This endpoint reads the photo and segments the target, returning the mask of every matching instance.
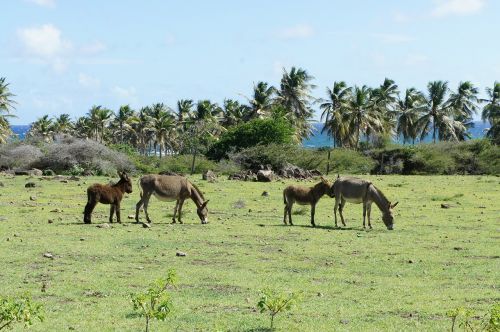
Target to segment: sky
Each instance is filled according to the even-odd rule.
[[[295,66],[303,68],[314,77],[313,83],[317,86],[312,93],[317,99],[326,97],[326,89],[341,79],[351,85],[379,86],[386,77],[395,80],[401,91],[412,86],[424,91],[429,81],[446,80],[454,90],[460,81],[470,80],[479,87],[483,96],[485,87],[492,87],[495,80],[500,80],[500,0],[430,0],[410,1],[392,0],[338,1],[334,0],[282,1],[187,0],[183,1],[164,0],[2,0],[0,19],[0,77],[5,77],[17,103],[11,124],[29,124],[45,114],[53,116],[68,112],[73,118],[86,114],[93,105],[101,105],[116,111],[122,105],[129,104],[135,109],[161,101],[174,109],[178,99],[208,99],[221,104],[226,97],[243,101],[252,94],[253,85],[261,80],[278,87],[283,71]],[[319,109],[314,118],[319,119]]]

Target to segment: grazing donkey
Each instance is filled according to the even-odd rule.
[[[391,204],[381,191],[374,186],[371,182],[361,179],[353,177],[342,177],[338,176],[330,191],[330,195],[335,197],[335,205],[334,209],[335,219],[335,225],[337,228],[337,209],[339,210],[341,219],[343,226],[346,226],[342,212],[346,201],[352,203],[363,203],[363,228],[365,228],[365,218],[368,213],[368,224],[369,228],[372,228],[370,220],[371,209],[371,205],[374,201],[382,213],[382,219],[388,230],[393,230],[394,219],[392,214],[392,210],[398,203]]]
[[[289,224],[293,226],[291,213],[292,207],[295,202],[301,205],[311,205],[311,223],[314,228],[315,226],[314,216],[315,214],[315,207],[320,198],[326,193],[330,195],[329,193],[331,185],[325,178],[321,177],[321,182],[312,187],[308,188],[304,187],[291,185],[285,188],[283,192],[284,204],[285,204],[283,221],[285,225],[287,224],[286,219],[288,213]]]
[[[139,181],[141,189],[141,199],[136,205],[136,214],[135,218],[137,223],[139,223],[139,210],[144,205],[144,210],[148,223],[152,222],[147,212],[148,205],[151,195],[156,196],[159,200],[170,201],[176,200],[176,205],[174,211],[173,219],[172,223],[176,223],[176,216],[178,212],[178,222],[182,224],[181,215],[182,207],[186,198],[191,198],[197,207],[197,213],[203,225],[209,222],[207,218],[208,212],[206,206],[209,201],[204,199],[203,195],[199,189],[185,178],[181,176],[169,175],[156,175],[152,174],[143,176]]]
[[[124,193],[132,193],[132,184],[131,180],[125,172],[119,173],[120,179],[116,184],[110,185],[94,184],[88,187],[87,191],[88,201],[85,207],[84,214],[84,223],[91,224],[91,214],[98,202],[105,204],[110,204],[110,211],[109,222],[113,223],[113,215],[116,210],[117,223],[121,223],[120,214],[120,203],[123,197]]]

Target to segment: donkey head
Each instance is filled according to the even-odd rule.
[[[332,185],[327,179],[322,176],[320,177],[321,181],[321,185],[324,193],[326,193],[328,196],[333,197],[331,193],[331,189]]]
[[[120,183],[121,181],[124,185],[124,188],[126,193],[132,193],[132,182],[128,175],[124,172],[120,173],[118,173],[120,177]]]
[[[393,208],[399,203],[397,202],[393,204],[392,205],[389,201],[387,209],[383,212],[383,214],[382,219],[388,230],[393,230],[394,218],[392,212]]]
[[[208,223],[208,217],[207,219],[208,214],[207,203],[210,201],[208,200],[204,202],[197,209],[197,213],[200,219],[202,224],[204,224]]]

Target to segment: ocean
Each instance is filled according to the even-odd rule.
[[[321,131],[323,127],[323,123],[314,123],[313,126],[314,129],[313,134],[310,138],[304,140],[302,143],[303,147],[316,148],[328,146],[332,146],[332,142],[331,138],[324,133],[322,135]],[[484,137],[486,131],[489,127],[489,123],[480,121],[474,121],[474,127],[469,130],[473,138],[480,138]],[[22,141],[30,127],[30,125],[12,125],[11,128],[16,136]],[[432,135],[427,135],[422,141],[426,143],[432,141]],[[402,139],[398,137],[397,142],[402,143]]]

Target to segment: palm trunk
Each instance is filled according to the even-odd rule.
[[[326,175],[328,175],[329,174],[330,166],[331,148],[330,150],[329,148],[328,153],[327,162]]]
[[[193,151],[193,156],[191,168],[191,175],[194,174],[195,165],[195,161],[197,153],[197,151],[195,148]]]

